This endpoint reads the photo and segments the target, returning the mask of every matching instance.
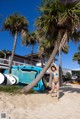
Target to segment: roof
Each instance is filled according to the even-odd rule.
[[[41,56],[39,52],[35,53],[33,53],[33,60],[35,62],[41,62],[41,60],[40,56]],[[31,58],[31,56],[32,54],[30,54],[23,56],[16,54],[14,56],[27,60],[30,60]],[[11,55],[11,51],[6,51],[5,54],[6,52],[6,56],[10,56]],[[57,59],[54,60],[57,61]]]
[[[35,53],[33,53],[33,58],[34,59],[35,58],[39,58],[39,62],[40,60],[40,58],[41,56],[39,52]],[[32,54],[29,54],[24,56],[27,58],[31,58],[31,56]],[[55,61],[57,61],[57,59],[55,57]]]

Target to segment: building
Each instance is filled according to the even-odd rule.
[[[65,75],[68,73],[70,73],[72,76],[72,70],[70,69],[62,68],[62,72],[64,76]]]
[[[39,53],[33,53],[33,55],[29,54],[29,55],[22,56],[15,54],[14,53],[14,57],[13,61],[27,64],[35,65],[35,67],[38,63],[42,63],[41,64],[45,61],[43,60],[42,62],[42,58],[41,58]],[[0,50],[1,51],[0,56],[0,58],[4,58],[7,62],[8,59],[10,62],[11,56],[11,52],[10,51],[2,50],[3,51]],[[32,59],[32,60],[31,61],[31,59]],[[16,63],[16,65],[17,65],[17,64]]]
[[[44,67],[45,64],[47,60],[46,59],[46,58],[41,56],[39,52],[35,53],[34,52],[32,56],[32,54],[27,54],[29,55],[22,56],[15,54],[14,53],[13,65],[19,65],[20,62],[20,64],[23,63],[23,65],[28,64],[36,66]],[[1,62],[7,63],[9,66],[10,58],[11,60],[11,55],[12,55],[10,51],[2,50],[3,51],[0,50],[3,54],[3,55],[0,54],[1,59],[0,57],[0,64]],[[1,58],[4,58],[2,62],[2,60]],[[55,60],[57,60],[56,58]],[[1,57],[1,56],[2,56],[3,57]]]

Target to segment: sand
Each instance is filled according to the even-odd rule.
[[[60,97],[58,101],[55,97],[51,97],[48,93],[28,94],[26,95],[22,94],[18,94],[12,95],[14,94],[9,94],[1,92],[0,95],[0,119],[80,119],[80,85],[74,84],[68,84],[66,85],[61,87],[60,90]]]

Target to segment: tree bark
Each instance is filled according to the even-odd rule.
[[[59,85],[61,86],[63,82],[62,79],[62,56],[61,58],[62,53],[61,55],[62,48],[65,44],[67,40],[67,31],[65,31],[65,32],[62,39],[61,40],[59,47]]]
[[[34,45],[31,45],[31,66],[33,63],[33,51]]]
[[[61,50],[59,50],[59,78],[60,82],[59,80],[59,84],[61,87],[63,82],[62,79],[62,57]]]
[[[15,51],[16,47],[16,46],[18,35],[17,31],[16,31],[14,39],[14,42],[12,52],[11,58],[9,66],[8,73],[11,73],[11,69],[13,61]]]
[[[57,38],[57,43],[56,41],[55,46],[49,59],[45,66],[39,75],[35,78],[33,82],[32,82],[28,85],[24,87],[21,91],[22,92],[27,93],[40,81],[44,75],[47,70],[50,66],[54,59],[57,52],[58,51],[60,42],[62,37],[61,36],[60,32],[59,31]]]
[[[23,88],[22,91],[23,92],[27,93],[28,92],[39,82],[44,75],[47,70],[50,66],[53,60],[54,59],[58,49],[57,44],[57,42],[55,46],[55,47],[46,65],[41,72],[35,79],[35,80],[28,85]]]
[[[41,67],[43,68],[44,67],[43,62],[44,64],[44,59],[42,55],[41,56]]]

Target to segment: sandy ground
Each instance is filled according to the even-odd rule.
[[[47,93],[30,94],[26,95],[22,94],[22,95],[19,94],[13,95],[5,93],[0,92],[0,119],[80,119],[80,85],[72,84],[67,84],[66,86],[62,86],[60,89],[60,99],[58,100],[54,97],[49,97],[51,96]]]

